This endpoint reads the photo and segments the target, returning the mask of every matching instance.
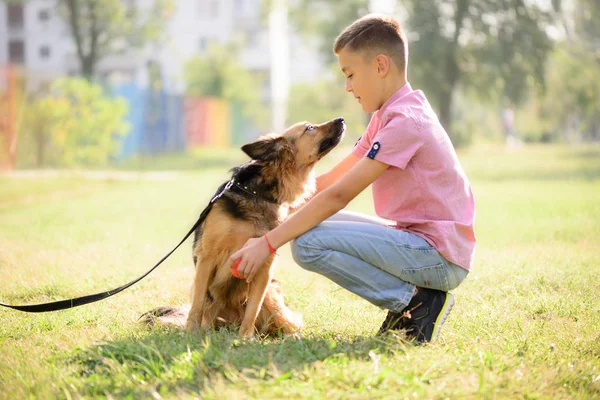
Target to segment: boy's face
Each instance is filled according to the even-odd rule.
[[[374,57],[370,62],[361,52],[356,52],[343,48],[337,55],[340,67],[346,79],[345,87],[346,91],[352,93],[361,105],[365,112],[373,112],[379,109],[385,101],[382,95],[383,91],[383,81],[378,73],[378,64]]]

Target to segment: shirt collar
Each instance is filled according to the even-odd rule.
[[[411,92],[412,92],[412,88],[409,82],[406,82],[403,86],[392,95],[380,108],[378,114],[382,115],[385,110],[388,106],[407,94]]]

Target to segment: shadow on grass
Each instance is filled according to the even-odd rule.
[[[228,384],[244,383],[250,380],[279,381],[297,378],[307,373],[313,363],[323,362],[342,363],[355,359],[367,360],[375,354],[396,354],[406,351],[407,345],[400,336],[389,335],[382,337],[325,337],[240,339],[235,332],[223,331],[192,334],[177,330],[153,329],[141,337],[132,337],[101,344],[78,352],[68,363],[74,365],[80,376],[81,390],[91,396],[112,393],[120,396],[145,395],[154,392],[167,393],[175,391],[200,392],[213,381],[224,381]]]

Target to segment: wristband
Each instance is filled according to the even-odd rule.
[[[278,255],[278,254],[275,248],[273,248],[268,239],[266,234],[265,233],[264,237],[267,243],[270,252],[276,255]]]

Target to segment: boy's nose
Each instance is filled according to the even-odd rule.
[[[351,92],[352,91],[352,87],[348,79],[347,79],[345,83],[345,88],[347,92]]]

